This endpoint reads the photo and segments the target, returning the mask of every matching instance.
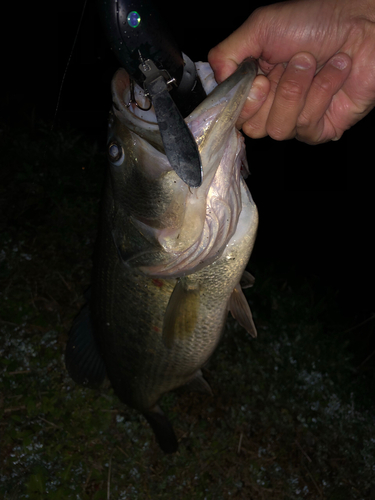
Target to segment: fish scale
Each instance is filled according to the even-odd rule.
[[[220,341],[228,310],[253,337],[256,333],[249,306],[241,289],[240,280],[250,287],[254,279],[245,271],[255,240],[258,221],[257,210],[250,193],[240,173],[244,154],[244,141],[235,124],[256,73],[254,61],[245,61],[232,76],[214,89],[186,120],[195,139],[202,159],[203,177],[202,186],[190,189],[174,171],[162,151],[153,146],[160,143],[152,109],[137,116],[126,104],[126,92],[130,86],[129,77],[123,69],[115,74],[112,86],[114,102],[109,124],[108,144],[109,164],[102,201],[98,235],[95,252],[89,312],[78,316],[73,325],[66,352],[66,365],[73,379],[86,385],[98,385],[106,373],[117,395],[122,402],[140,411],[148,420],[162,449],[166,452],[177,451],[177,439],[170,423],[157,404],[164,394],[181,386],[210,394],[210,389],[201,372]]]
[[[195,282],[201,282],[205,284],[201,292],[200,311],[197,321],[198,327],[193,336],[186,341],[176,341],[172,348],[165,347],[161,335],[155,332],[155,326],[162,333],[164,316],[174,285],[167,282],[161,287],[156,287],[148,277],[135,274],[118,260],[117,252],[112,237],[108,234],[99,238],[101,244],[97,251],[96,260],[104,263],[94,269],[92,303],[96,305],[92,309],[93,320],[100,334],[97,339],[107,368],[107,372],[116,392],[125,403],[141,411],[155,405],[162,394],[178,387],[189,381],[197,370],[206,363],[219,341],[224,321],[228,311],[228,302],[233,289],[246,266],[251,249],[250,237],[243,239],[240,244],[224,254],[209,269],[204,268],[196,273],[190,279]],[[137,390],[129,394],[129,382],[137,379]],[[127,308],[113,307],[113,297],[117,303],[127,303]],[[226,288],[221,285],[224,276],[230,279]],[[219,330],[220,334],[214,336],[211,332]],[[107,294],[102,293],[102,289],[109,289]]]

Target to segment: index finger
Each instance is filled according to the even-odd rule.
[[[261,52],[260,46],[251,35],[252,16],[250,16],[242,25],[227,38],[221,42],[208,53],[208,60],[215,74],[215,77],[218,83],[220,83],[236,70],[237,66],[246,58],[251,56],[257,59]]]

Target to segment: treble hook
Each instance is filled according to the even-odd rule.
[[[132,103],[134,104],[140,109],[143,111],[147,111],[151,109],[152,105],[152,103],[150,99],[148,98],[150,103],[148,108],[144,108],[140,105],[138,103],[136,100],[135,96],[134,85],[134,80],[132,79],[130,79],[130,99],[128,103],[125,105],[129,108]]]

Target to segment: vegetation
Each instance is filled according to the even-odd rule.
[[[367,398],[368,383],[355,368],[343,332],[352,325],[346,325],[335,309],[334,292],[316,293],[316,283],[307,278],[297,279],[289,273],[277,271],[268,263],[251,263],[250,270],[256,275],[256,285],[248,293],[259,335],[254,341],[229,317],[222,342],[204,372],[215,394],[212,398],[189,393],[166,395],[161,403],[173,423],[180,443],[179,452],[165,457],[156,444],[152,432],[142,416],[121,404],[109,387],[95,391],[76,386],[68,376],[64,364],[64,350],[71,322],[83,302],[83,294],[90,283],[91,258],[96,231],[96,219],[105,162],[104,154],[96,143],[73,130],[50,132],[43,122],[32,129],[1,128],[0,208],[0,377],[1,383],[0,406],[0,496],[6,500],[39,499],[121,500],[130,499],[247,499],[282,500],[323,499],[375,499],[375,431],[374,410]]]

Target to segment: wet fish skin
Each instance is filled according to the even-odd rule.
[[[256,335],[250,311],[239,285],[255,240],[258,219],[257,210],[240,172],[244,152],[243,139],[235,128],[235,122],[245,100],[255,74],[247,67],[216,88],[187,120],[199,147],[203,169],[203,182],[201,187],[191,190],[172,170],[163,152],[160,134],[150,113],[135,118],[131,111],[124,108],[128,80],[123,69],[113,80],[114,106],[110,120],[109,137],[110,164],[103,195],[97,243],[95,253],[92,290],[90,303],[92,338],[115,392],[122,402],[142,412],[150,424],[162,449],[167,453],[177,450],[177,441],[171,425],[157,404],[163,394],[184,385],[206,388],[200,369],[208,360],[219,343],[229,308],[251,334]],[[74,350],[78,341],[74,340],[67,349],[67,366],[72,364]],[[84,365],[76,355],[74,363],[79,369],[69,371],[76,374]],[[98,364],[96,359],[96,374],[85,374],[90,385],[90,379],[97,381]]]

